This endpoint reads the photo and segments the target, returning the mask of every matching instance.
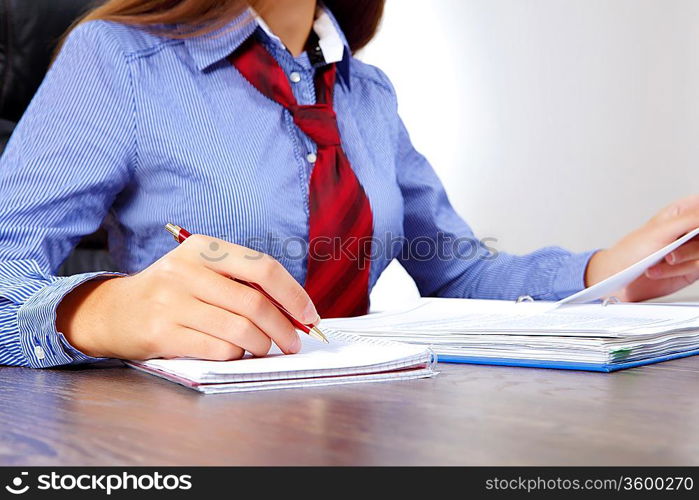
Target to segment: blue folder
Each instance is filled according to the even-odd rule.
[[[691,356],[699,354],[699,349],[676,353],[633,361],[623,362],[616,362],[605,364],[579,363],[577,362],[557,362],[542,360],[532,360],[505,358],[498,358],[478,357],[451,355],[437,355],[438,362],[507,366],[576,370],[608,373],[620,370]]]

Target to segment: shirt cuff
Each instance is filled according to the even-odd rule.
[[[556,300],[560,300],[584,289],[585,287],[585,274],[590,258],[599,250],[593,250],[588,252],[578,253],[574,253],[562,260],[553,280],[551,292],[556,298]]]
[[[59,278],[53,281],[30,297],[19,309],[17,313],[18,334],[22,351],[27,360],[29,366],[33,368],[44,368],[62,365],[77,364],[94,362],[106,359],[91,357],[74,348],[56,328],[56,310],[63,298],[74,289],[86,282],[95,279],[114,276],[123,276],[122,274],[109,272],[94,272]]]

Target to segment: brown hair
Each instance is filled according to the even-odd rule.
[[[172,38],[182,38],[209,33],[224,26],[233,20],[250,4],[264,14],[265,0],[109,0],[87,14],[80,22],[100,19],[155,29]],[[325,4],[336,18],[347,38],[351,50],[356,51],[364,47],[374,36],[383,14],[385,0],[323,0]],[[174,25],[185,26],[185,30],[164,30],[159,27],[164,25]]]

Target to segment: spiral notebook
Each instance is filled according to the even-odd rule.
[[[135,361],[126,361],[127,365],[150,374],[155,375],[206,394],[255,391],[288,388],[295,388],[423,378],[435,375],[436,356],[428,347],[397,343],[378,339],[368,339],[326,329],[325,333],[331,343],[325,344],[301,334],[303,346],[300,354],[284,355],[275,347],[267,357],[255,358],[248,356],[240,360],[223,362],[186,359]]]

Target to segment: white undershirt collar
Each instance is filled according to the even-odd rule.
[[[324,7],[318,7],[316,14],[316,18],[313,25],[313,29],[319,40],[319,45],[326,63],[330,64],[339,62],[343,59],[345,46],[342,38]],[[250,10],[260,28],[264,31],[269,38],[286,48],[280,38],[273,33],[262,17],[257,14],[251,7]]]

